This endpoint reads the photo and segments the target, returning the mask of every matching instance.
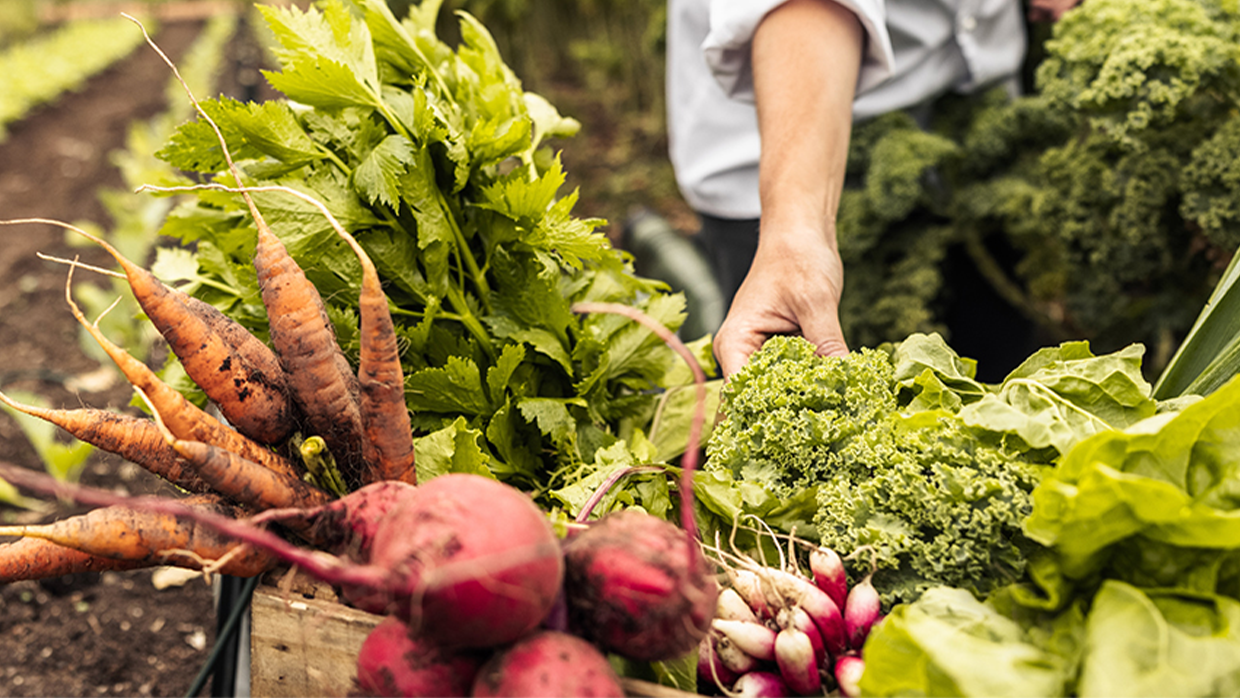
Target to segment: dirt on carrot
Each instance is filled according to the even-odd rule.
[[[383,291],[378,273],[369,257],[354,238],[337,225],[337,230],[357,256],[363,271],[359,307],[361,331],[358,377],[361,391],[361,416],[364,435],[363,456],[368,468],[364,481],[395,480],[417,484],[411,422],[404,392],[404,379],[398,341],[387,298]]]
[[[49,579],[66,575],[93,572],[128,570],[154,566],[161,563],[149,561],[122,560],[95,555],[66,547],[44,539],[29,537],[0,545],[0,585],[17,581]]]
[[[109,506],[41,525],[0,526],[0,535],[42,539],[89,555],[116,560],[154,565],[168,565],[216,571],[237,576],[253,576],[273,567],[277,560],[265,551],[253,548],[221,534],[191,517],[119,506]],[[180,500],[186,508],[235,517],[238,510],[223,503],[217,495],[199,495]]]
[[[137,464],[188,492],[201,494],[211,491],[211,486],[195,473],[167,442],[155,423],[149,420],[95,408],[56,409],[23,404],[0,391],[0,401],[25,414],[43,419],[61,428],[76,438]]]
[[[294,477],[300,476],[299,468],[290,461],[224,424],[192,403],[179,392],[164,382],[147,366],[107,339],[100,330],[97,323],[90,323],[73,300],[71,292],[72,266],[66,281],[66,300],[74,316],[104,350],[134,387],[140,389],[157,409],[170,431],[179,438],[204,442],[224,448],[273,470]]]
[[[295,423],[295,413],[288,392],[286,378],[272,350],[237,323],[207,304],[165,284],[146,269],[129,260],[107,241],[76,226],[50,219],[37,218],[4,221],[0,224],[39,223],[57,226],[81,235],[101,246],[120,266],[136,300],[185,368],[186,372],[217,406],[225,418],[243,434],[263,444],[278,444],[289,436]]]

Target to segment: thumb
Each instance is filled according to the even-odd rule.
[[[847,356],[849,350],[836,313],[828,313],[826,317],[808,324],[802,327],[802,336],[817,347],[817,353],[821,356]]]

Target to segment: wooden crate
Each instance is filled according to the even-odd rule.
[[[256,589],[251,602],[250,667],[250,690],[252,698],[325,697],[340,698],[353,693],[356,658],[362,642],[383,617],[350,608],[340,602],[331,588],[302,575],[287,576],[282,572],[269,574]],[[627,696],[650,698],[701,698],[696,695],[635,679],[623,678],[621,682]]]
[[[256,589],[251,603],[250,668],[250,691],[253,698],[318,697],[340,697],[349,695],[354,688],[356,658],[363,640],[382,617],[357,610],[341,604],[330,587],[297,575],[290,580],[270,575]]]

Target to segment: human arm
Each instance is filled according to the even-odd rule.
[[[800,333],[828,356],[848,353],[837,314],[844,275],[835,236],[835,218],[843,185],[851,124],[852,104],[861,64],[864,34],[855,13],[829,0],[789,0],[766,15],[753,37],[752,70],[762,148],[759,179],[762,214],[759,246],[750,270],[715,341],[715,351],[725,376],[737,371],[770,335]]]

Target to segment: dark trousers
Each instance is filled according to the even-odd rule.
[[[738,289],[748,272],[757,249],[759,225],[759,219],[726,219],[698,213],[701,222],[698,239],[711,265],[724,300],[725,307],[729,307]]]

